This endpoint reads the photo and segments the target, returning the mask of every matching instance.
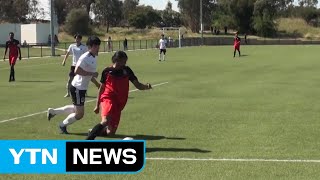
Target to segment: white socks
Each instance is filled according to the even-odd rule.
[[[66,106],[59,108],[53,109],[53,111],[55,115],[60,114],[70,114],[75,112],[75,108],[74,105],[66,105]]]
[[[60,123],[61,128],[62,127],[65,127],[72,124],[76,121],[77,121],[75,117],[75,113],[70,114],[62,123]]]

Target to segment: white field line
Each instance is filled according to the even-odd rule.
[[[294,159],[236,159],[220,158],[222,159],[216,158],[218,159],[212,158],[163,158],[155,157],[152,157],[148,158],[145,159],[149,160],[168,161],[207,161],[226,162],[273,162],[292,163],[320,163],[320,160],[312,160]]]
[[[0,124],[3,123],[17,120],[25,118],[30,117],[41,114],[48,112],[46,111],[43,111],[35,113],[22,116],[9,119],[3,120],[0,121]],[[153,85],[153,87],[155,87],[167,84],[170,82],[164,82],[162,83],[161,83]],[[86,101],[86,103],[93,102],[97,100],[95,99],[90,100]],[[134,92],[139,90],[137,89],[133,89],[135,90],[131,90],[128,92]]]

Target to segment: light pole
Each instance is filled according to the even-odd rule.
[[[201,37],[201,45],[203,45],[203,5],[202,0],[200,0],[200,23]]]
[[[55,44],[54,40],[55,42],[54,27],[54,21],[53,23],[54,17],[54,10],[53,5],[54,7],[53,2],[55,0],[50,0],[50,16],[51,18],[50,22],[50,26],[51,42],[51,55],[54,56],[55,56]]]

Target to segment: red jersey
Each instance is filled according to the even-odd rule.
[[[240,45],[241,39],[239,37],[235,37],[234,40],[234,47],[240,47]]]
[[[134,74],[130,67],[126,66],[124,66],[124,67],[120,69],[116,69],[112,67],[108,67],[104,69],[101,76],[101,80],[100,82],[104,84],[105,88],[103,93],[100,98],[100,101],[103,101],[105,99],[110,99],[115,102],[113,103],[118,103],[122,108],[124,107],[127,101],[129,92],[129,80],[132,82],[136,80],[137,80],[137,78]]]
[[[18,40],[14,39],[12,40],[10,40],[6,42],[6,48],[9,48],[9,56],[13,57],[11,56],[17,57],[18,55],[18,49],[20,48],[20,44]]]

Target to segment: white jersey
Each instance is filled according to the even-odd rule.
[[[91,72],[97,72],[97,68],[96,57],[91,54],[90,52],[86,52],[80,57],[76,65],[76,67],[81,67],[84,71]],[[87,90],[92,77],[93,76],[84,76],[77,74],[76,75],[71,84],[76,88],[79,90]]]
[[[160,39],[159,42],[159,48],[162,49],[166,49],[166,45],[167,41],[164,39]]]
[[[68,52],[71,53],[72,53],[73,57],[72,66],[76,66],[77,62],[82,54],[83,54],[88,51],[88,50],[87,46],[86,46],[82,44],[79,45],[81,46],[77,46],[76,42],[75,44],[71,44],[68,49]]]

